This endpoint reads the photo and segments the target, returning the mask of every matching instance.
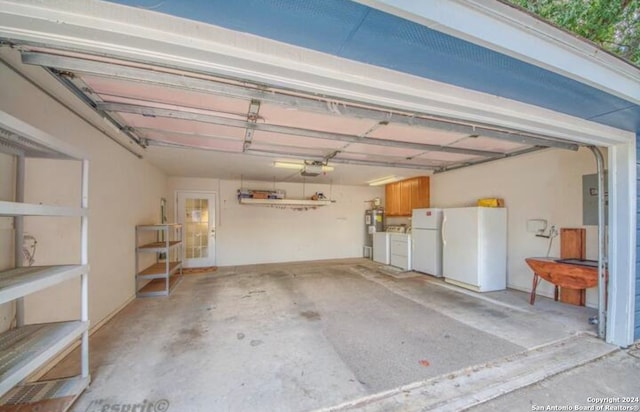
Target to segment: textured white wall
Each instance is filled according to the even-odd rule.
[[[118,308],[134,295],[134,228],[136,224],[158,222],[160,213],[160,198],[166,195],[166,176],[154,166],[133,156],[4,65],[0,63],[0,83],[2,87],[0,109],[78,147],[90,155],[90,195],[89,258],[91,269],[89,286],[90,296],[90,319],[94,325]],[[34,160],[27,163],[26,196],[28,201],[76,205],[79,200],[79,163],[44,160]],[[24,229],[38,239],[36,265],[71,263],[79,261],[79,219],[26,218]],[[27,322],[37,322],[77,318],[79,313],[79,281],[74,280],[30,296],[26,300]],[[0,160],[0,171],[11,167],[12,159],[2,156]],[[9,266],[13,264],[4,253],[0,257],[0,266]],[[6,197],[8,182],[2,177],[0,195]],[[4,231],[0,233],[4,245]]]
[[[364,240],[364,212],[370,205],[364,201],[384,196],[384,189],[358,186],[337,186],[291,183],[276,183],[275,188],[284,189],[290,198],[307,198],[318,190],[337,202],[314,210],[300,211],[238,204],[236,192],[241,186],[253,189],[273,189],[274,183],[210,179],[183,178],[171,177],[168,184],[170,196],[169,220],[174,218],[175,190],[198,190],[218,192],[216,249],[217,265],[224,266],[262,263],[360,257]]]
[[[582,175],[597,173],[594,155],[587,149],[581,149],[577,152],[547,149],[543,151],[431,176],[431,207],[449,207],[472,206],[479,197],[504,197],[508,213],[508,287],[527,291],[531,290],[532,273],[524,261],[525,257],[546,256],[549,241],[526,231],[527,219],[544,219],[560,228],[577,228],[582,227]],[[587,259],[597,259],[597,226],[586,226]],[[553,297],[553,287],[546,282],[540,282],[538,293]],[[597,306],[597,287],[587,291],[587,305]],[[558,236],[553,242],[550,256],[559,256],[560,240]]]

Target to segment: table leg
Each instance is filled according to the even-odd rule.
[[[536,273],[534,273],[533,281],[532,285],[532,289],[530,299],[530,304],[533,305],[534,305],[535,301],[536,293],[537,286],[539,282],[539,275]]]

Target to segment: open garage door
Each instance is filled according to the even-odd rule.
[[[190,168],[187,174],[198,175],[204,170],[222,177],[303,181],[304,175],[274,169],[274,161],[296,161],[305,166],[344,165],[345,173],[320,178],[349,184],[352,167],[370,166],[379,171],[442,172],[523,154],[550,147],[576,151],[580,145],[597,145],[609,147],[610,189],[610,256],[611,291],[608,341],[630,344],[631,299],[628,286],[633,282],[635,207],[634,133],[549,109],[405,73],[214,26],[204,25],[182,26],[175,17],[155,13],[150,20],[148,11],[100,3],[74,8],[70,5],[52,8],[5,2],[0,35],[9,47],[2,49],[2,58],[19,71],[28,66],[43,67],[93,110],[84,117],[133,153],[156,162],[170,163],[165,170]],[[176,149],[197,149],[196,160],[188,161],[174,154]]]

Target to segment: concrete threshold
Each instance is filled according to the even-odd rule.
[[[366,411],[401,411],[405,412],[434,410],[451,411],[464,410],[541,381],[555,375],[586,364],[619,350],[617,347],[607,344],[590,334],[581,333],[570,337],[493,361],[470,367],[429,379],[401,386],[397,388],[350,401],[331,407],[318,409],[319,412],[347,411],[351,410]]]

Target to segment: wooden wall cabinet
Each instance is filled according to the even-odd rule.
[[[426,208],[430,207],[430,192],[429,188],[430,180],[429,176],[420,176],[385,185],[385,215],[389,217],[400,217],[411,216],[413,209],[420,208]]]

